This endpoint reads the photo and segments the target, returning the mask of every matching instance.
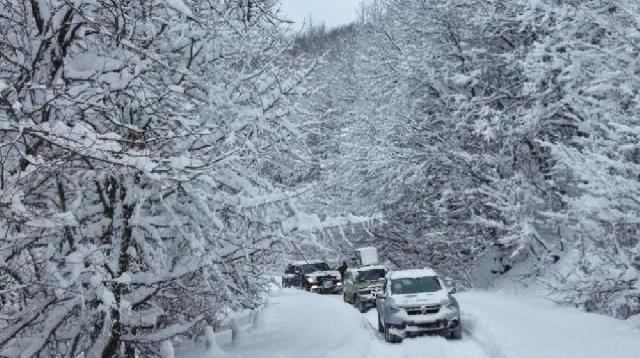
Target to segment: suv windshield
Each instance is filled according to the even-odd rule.
[[[356,279],[357,282],[375,281],[381,279],[385,277],[385,270],[383,269],[371,269],[373,270],[359,271],[358,271]]]
[[[442,288],[436,276],[432,276],[430,277],[402,278],[394,279],[391,282],[391,292],[394,294],[412,294],[434,292],[438,291]]]
[[[327,271],[331,270],[327,263],[314,263],[312,264],[306,264],[301,266],[302,271],[306,274],[318,271]]]

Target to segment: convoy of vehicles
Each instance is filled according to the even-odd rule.
[[[282,278],[282,287],[294,287],[306,290],[311,292],[324,293],[339,293],[342,289],[342,280],[339,272],[330,268],[326,262],[318,260],[316,261],[305,261],[295,262],[288,265]]]
[[[377,252],[374,248],[362,248],[356,250],[351,261],[353,266],[346,271],[343,283],[339,271],[333,270],[325,261],[302,261],[289,264],[282,278],[282,287],[294,287],[317,293],[342,293],[344,301],[354,305],[359,311],[364,313],[372,306],[376,307],[378,330],[384,334],[384,338],[387,342],[396,343],[402,342],[403,338],[423,334],[439,334],[449,338],[460,339],[462,335],[462,327],[460,317],[460,310],[457,300],[452,296],[456,289],[447,289],[446,285],[434,270],[427,268],[423,269],[388,271],[384,266],[378,265]]]

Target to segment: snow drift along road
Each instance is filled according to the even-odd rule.
[[[274,294],[264,314],[264,328],[246,331],[237,347],[223,347],[227,350],[220,358],[388,358],[402,357],[491,358],[551,358],[555,357],[572,358],[640,358],[640,330],[633,329],[624,322],[602,316],[582,312],[576,309],[559,307],[545,301],[487,292],[470,292],[457,295],[464,313],[463,320],[467,332],[461,341],[450,341],[443,338],[429,336],[407,339],[400,345],[386,344],[376,330],[376,314],[374,309],[363,315],[350,306],[342,302],[340,296],[325,296],[294,290],[283,290]],[[185,356],[201,358],[206,356],[193,353]]]
[[[564,307],[542,299],[494,292],[466,292],[457,296],[460,303],[466,328],[493,358],[550,358],[554,357],[573,358],[640,358],[640,331],[626,322],[602,315],[587,313],[576,308]]]

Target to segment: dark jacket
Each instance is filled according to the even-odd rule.
[[[344,279],[345,274],[348,268],[347,264],[344,261],[343,263],[338,269],[338,270],[340,274],[342,279]]]

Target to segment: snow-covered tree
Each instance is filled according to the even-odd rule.
[[[129,1],[3,0],[0,21],[0,117],[1,121],[0,216],[0,272],[1,282],[0,354],[8,356],[130,356],[157,353],[161,343],[178,334],[189,334],[210,324],[215,326],[227,310],[256,306],[265,287],[264,266],[275,261],[287,243],[282,222],[295,212],[288,202],[296,192],[260,174],[266,161],[277,152],[289,151],[297,141],[294,128],[288,121],[288,99],[307,72],[284,55],[290,43],[279,25],[273,1],[223,1],[177,0]]]

